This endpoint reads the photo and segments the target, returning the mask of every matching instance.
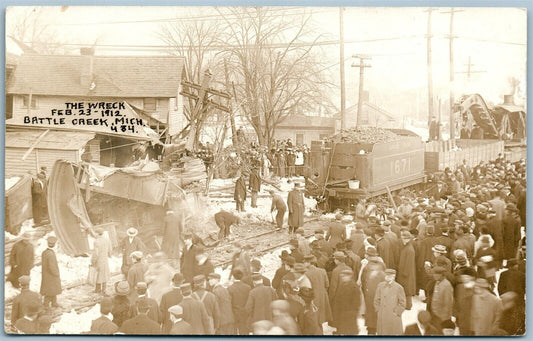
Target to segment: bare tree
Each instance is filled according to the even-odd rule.
[[[226,9],[217,9],[224,18],[226,25],[221,40],[227,44],[229,68],[236,82],[236,95],[244,101],[240,110],[255,130],[260,144],[270,147],[276,127],[288,116],[308,110],[314,110],[323,104],[325,87],[329,86],[322,75],[323,66],[319,60],[317,42],[320,37],[313,34],[309,16],[304,15],[296,16],[292,15],[288,16],[266,7],[239,7]]]
[[[47,16],[50,15],[49,11],[56,10],[65,11],[64,7],[59,8],[29,7],[8,7],[6,10],[6,36],[11,37],[16,41],[27,46],[36,53],[49,54],[64,53],[63,44],[57,40],[57,32],[46,21]]]

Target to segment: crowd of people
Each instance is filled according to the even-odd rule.
[[[144,260],[148,252],[132,227],[121,244],[123,255],[122,271],[124,279],[115,283],[113,293],[106,291],[110,279],[108,259],[111,253],[111,246],[102,229],[98,229],[91,263],[95,268],[95,291],[102,294],[100,305],[101,316],[92,322],[90,334],[101,334],[294,335],[322,335],[326,326],[333,327],[336,335],[356,335],[362,333],[357,322],[363,320],[368,335],[520,335],[525,332],[526,164],[524,160],[514,163],[506,161],[502,155],[496,160],[471,167],[465,162],[455,170],[447,169],[433,178],[435,185],[416,195],[398,196],[395,208],[381,208],[362,199],[353,212],[337,212],[334,219],[315,231],[312,239],[305,239],[302,227],[304,206],[302,189],[297,181],[285,202],[281,195],[272,191],[272,211],[277,211],[276,224],[282,231],[285,213],[289,214],[289,251],[280,254],[280,265],[272,279],[266,278],[251,246],[236,243],[228,282],[222,280],[207,256],[205,250],[192,233],[182,232],[183,248],[177,255],[179,266],[165,263],[166,256],[160,254],[157,273],[148,269]],[[58,304],[55,298],[62,291],[54,250],[55,237],[48,240],[49,248],[43,254],[43,275],[40,295],[29,290],[29,273],[34,262],[23,259],[21,250],[28,247],[24,239],[15,245],[10,258],[13,270],[26,263],[30,264],[17,274],[21,292],[13,302],[11,321],[19,333],[45,333],[51,321],[47,311]],[[229,226],[241,221],[230,212],[216,217],[222,237],[229,235]],[[403,311],[413,309],[415,300],[426,306],[417,313],[415,324],[403,325]],[[260,177],[258,185],[248,180],[250,191],[260,192]]]

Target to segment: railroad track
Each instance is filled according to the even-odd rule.
[[[216,246],[210,249],[210,253],[214,253],[228,255],[228,258],[220,261],[213,262],[213,266],[224,268],[231,264],[232,260],[231,259],[232,253],[228,253],[220,252],[229,247],[236,242],[241,242],[252,240],[259,240],[264,239],[265,236],[278,233],[283,240],[254,251],[254,256],[262,255],[268,252],[286,245],[289,243],[289,238],[283,231],[274,230],[265,231],[233,240],[229,243]],[[68,306],[67,308],[51,310],[51,314],[53,322],[57,322],[60,318],[62,314],[73,311],[77,313],[82,313],[87,311],[97,304],[101,297],[100,295],[94,294],[91,293],[86,296],[89,300],[82,303]],[[92,286],[90,286],[84,282],[73,283],[63,288],[63,292],[62,296],[68,293],[68,291],[84,286],[90,287],[92,292]],[[13,298],[5,299],[5,323],[10,320],[11,309],[7,307],[12,303]],[[124,278],[121,272],[116,272],[111,274],[111,280],[107,283],[113,283]],[[318,218],[313,218],[304,222],[304,227],[310,223],[318,221]],[[313,232],[304,234],[304,237],[307,238],[313,235]],[[6,331],[9,327],[6,324]]]

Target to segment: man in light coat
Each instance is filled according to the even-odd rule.
[[[94,266],[96,271],[96,285],[95,292],[105,294],[107,283],[110,278],[109,259],[111,256],[112,247],[110,241],[103,235],[104,231],[102,228],[97,228],[95,232],[96,232],[97,237],[94,243],[94,248],[92,258],[92,266]]]
[[[475,336],[484,336],[495,335],[495,331],[499,328],[503,310],[503,306],[501,300],[489,291],[490,285],[486,279],[478,278],[475,282],[474,293],[472,300],[471,321],[470,326]]]
[[[402,335],[403,333],[402,314],[405,308],[406,300],[404,291],[402,286],[395,282],[396,271],[393,269],[387,269],[385,272],[385,281],[379,283],[376,292],[374,299],[374,307],[377,312],[377,335]]]

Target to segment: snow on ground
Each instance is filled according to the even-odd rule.
[[[90,331],[91,324],[93,320],[97,319],[100,315],[100,306],[98,303],[86,312],[78,314],[73,310],[69,313],[65,313],[61,316],[59,322],[53,323],[50,329],[50,334],[76,334],[85,333]]]

